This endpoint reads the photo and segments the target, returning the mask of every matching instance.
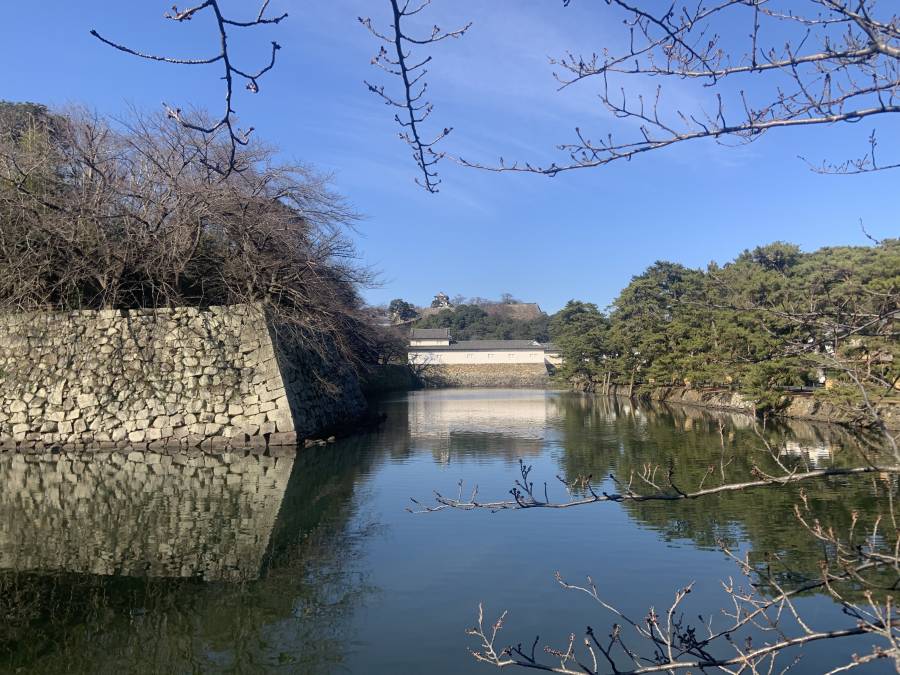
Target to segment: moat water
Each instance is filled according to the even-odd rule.
[[[0,673],[490,673],[466,652],[477,645],[466,633],[483,601],[488,621],[509,610],[500,642],[564,646],[571,631],[580,636],[588,624],[604,634],[616,620],[585,596],[561,588],[553,577],[556,570],[573,583],[592,575],[604,599],[638,618],[668,606],[676,589],[696,581],[686,611],[716,618],[728,601],[719,581],[741,573],[716,546],[721,539],[759,565],[778,555],[798,579],[815,574],[823,551],[798,526],[792,511],[801,496],[795,488],[734,493],[689,502],[607,503],[563,510],[407,512],[411,497],[430,505],[434,491],[455,495],[462,480],[467,493],[477,482],[480,500],[508,498],[522,459],[534,467],[530,478],[561,500],[567,496],[558,478],[625,476],[649,463],[672,468],[683,486],[697,485],[711,466],[735,479],[746,479],[763,446],[750,418],[686,408],[649,407],[576,393],[512,390],[445,390],[398,394],[375,404],[388,417],[380,429],[286,457],[244,456],[188,458],[152,454],[0,455]],[[811,467],[854,465],[861,439],[838,427],[779,422],[761,432],[789,461]],[[872,479],[836,478],[806,485],[809,501],[821,519],[842,528],[854,512],[873,514],[877,507]],[[802,655],[791,673],[819,673],[871,648],[874,637],[822,643],[784,658],[783,666]],[[816,628],[848,623],[828,597],[810,594],[797,603]],[[888,672],[886,663],[855,672]]]

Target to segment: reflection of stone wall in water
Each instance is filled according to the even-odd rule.
[[[0,493],[0,673],[117,673],[270,672],[317,673],[337,670],[354,635],[353,614],[373,590],[362,546],[379,531],[355,520],[359,479],[370,472],[376,455],[362,435],[309,452],[275,451],[289,458],[255,457],[260,467],[241,473],[241,484],[227,478],[236,469],[226,453],[216,465],[228,464],[229,472],[208,468],[217,484],[224,478],[223,490],[207,488],[210,478],[182,479],[172,473],[146,491],[143,471],[115,486],[114,498],[119,507],[109,519],[79,505],[82,514],[97,514],[70,541],[43,535],[40,528],[10,530],[8,507],[11,501],[22,515],[21,496],[13,500]],[[109,551],[126,550],[117,537],[162,551],[156,569],[169,577],[61,574],[76,543],[85,548],[76,561],[92,565],[90,546],[104,552],[104,570],[111,568]],[[46,573],[8,570],[9,539],[24,533],[33,560],[60,564]],[[157,500],[165,499],[165,523],[129,503],[143,503],[155,490]],[[106,464],[106,453],[63,453],[71,460]],[[199,560],[198,574],[210,580],[239,581],[259,578],[251,583],[198,583],[186,576],[195,566]],[[119,565],[122,574],[151,574],[137,565]],[[221,564],[231,550],[240,551],[237,568]],[[0,481],[7,479],[9,455],[0,457]],[[172,534],[171,551],[158,544],[167,527]],[[103,487],[96,498],[108,500],[111,491]],[[27,563],[21,546],[17,548],[23,564]],[[124,495],[134,486],[141,494]],[[39,546],[49,547],[51,552],[39,553]],[[111,530],[102,536],[91,529]],[[265,545],[260,574],[259,555]]]
[[[806,458],[814,466],[823,466],[842,453],[856,457],[864,437],[850,431],[847,427],[803,419],[777,418],[768,421],[765,427],[771,436],[769,440],[784,455]],[[646,401],[637,405],[637,409],[645,411],[664,409],[674,425],[688,432],[696,425],[709,432],[715,432],[718,424],[723,422],[729,434],[737,430],[750,430],[762,428],[761,422],[753,415],[686,405],[669,406],[665,403]],[[873,449],[881,444],[881,439],[873,438]]]
[[[251,453],[189,454],[75,452],[58,454],[0,454],[0,569],[47,571],[53,570],[104,575],[167,577],[200,577],[207,580],[250,580],[258,577],[294,462],[292,457],[271,457]]]
[[[454,439],[460,439],[456,445],[462,450],[478,452],[480,437],[485,448],[509,457],[518,457],[540,453],[548,434],[547,413],[550,398],[543,392],[517,392],[503,391],[498,394],[486,389],[475,391],[461,391],[451,390],[410,393],[408,401],[408,428],[411,441],[417,447],[428,447],[439,459],[448,460],[453,451]]]
[[[340,363],[330,364],[275,335],[259,307],[241,306],[122,312],[116,310],[0,315],[0,444],[22,446],[57,444],[75,447],[203,447],[217,449],[234,446],[292,443],[340,420],[358,415],[365,406],[355,375]]]

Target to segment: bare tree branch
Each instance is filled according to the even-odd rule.
[[[423,37],[412,37],[404,27],[404,20],[419,13],[431,4],[431,0],[423,0],[411,8],[412,0],[390,0],[393,19],[389,32],[383,32],[376,28],[371,18],[359,17],[358,21],[383,43],[371,64],[383,69],[390,75],[399,77],[402,83],[402,93],[400,97],[387,93],[384,86],[365,81],[368,90],[381,98],[384,104],[401,110],[393,116],[402,129],[398,136],[412,149],[413,158],[422,174],[415,182],[431,193],[437,192],[440,181],[435,167],[444,156],[442,152],[436,151],[434,147],[452,131],[452,127],[446,127],[428,141],[423,135],[422,126],[432,113],[434,105],[425,98],[428,85],[425,79],[428,72],[426,66],[433,60],[430,55],[419,61],[412,57],[411,46],[430,46],[449,38],[457,39],[463,36],[471,26],[471,22],[456,30],[446,31],[434,24],[430,34]]]
[[[621,16],[629,32],[628,47],[618,54],[605,50],[585,56],[569,52],[550,61],[560,69],[554,74],[563,89],[595,79],[600,83],[599,101],[617,118],[637,124],[636,138],[621,139],[609,133],[597,138],[576,126],[574,141],[557,145],[567,158],[544,165],[527,161],[492,164],[457,158],[462,165],[495,171],[531,172],[552,176],[564,171],[601,166],[687,141],[734,138],[745,144],[772,130],[856,122],[900,112],[900,14],[881,9],[884,18],[877,19],[874,0],[807,0],[792,4],[789,13],[779,11],[769,0],[721,0],[710,5],[702,3],[681,7],[639,1],[609,0],[610,11]],[[667,108],[664,85],[658,85],[653,96],[629,95],[623,83],[638,78],[700,82],[714,93],[712,111],[702,112]],[[875,157],[876,139],[872,132],[869,152],[861,158],[810,166],[818,172],[848,174],[897,168],[898,162],[879,163]],[[729,25],[746,22],[751,26],[743,48],[728,41]],[[765,37],[787,32],[786,42],[764,44]],[[748,91],[739,79],[753,78],[754,91]]]
[[[237,127],[235,110],[233,105],[235,78],[246,80],[246,89],[252,93],[259,92],[259,79],[274,67],[277,53],[281,46],[273,40],[268,64],[255,72],[249,72],[234,65],[228,45],[228,27],[249,28],[257,26],[278,24],[287,17],[287,12],[273,17],[265,17],[270,0],[263,1],[255,19],[247,21],[238,21],[224,16],[218,0],[206,0],[198,4],[182,10],[173,5],[171,13],[165,13],[165,18],[180,23],[187,22],[207,10],[214,16],[218,34],[219,52],[214,56],[196,59],[187,59],[146,53],[103,37],[97,30],[90,30],[91,34],[105,44],[125,53],[145,59],[180,65],[208,65],[221,62],[223,67],[224,95],[225,104],[222,116],[211,122],[200,120],[197,116],[185,114],[181,108],[165,106],[168,115],[189,129],[207,134],[215,134],[223,128],[227,131],[230,147],[230,152],[226,161],[216,164],[213,168],[222,175],[227,175],[233,171],[242,169],[237,162],[237,149],[248,144],[253,127],[243,130]]]
[[[832,673],[844,672],[878,660],[889,660],[900,674],[900,621],[895,617],[894,598],[900,583],[900,537],[893,495],[900,465],[878,466],[864,453],[865,466],[801,471],[802,464],[792,467],[781,450],[758,433],[766,454],[778,471],[769,474],[756,463],[752,467],[753,481],[727,482],[723,454],[720,486],[702,487],[717,468],[711,465],[694,491],[676,485],[674,468],[647,464],[626,479],[609,475],[618,490],[612,493],[594,488],[591,476],[567,481],[558,476],[571,495],[568,501],[554,502],[530,477],[532,469],[520,461],[519,475],[511,492],[512,500],[482,502],[477,500],[477,488],[465,499],[461,482],[455,499],[436,494],[436,505],[419,509],[428,512],[452,508],[465,510],[490,509],[566,508],[602,502],[672,501],[704,498],[711,495],[757,488],[772,488],[832,476],[878,476],[881,480],[871,482],[875,491],[884,493],[879,512],[864,532],[859,514],[854,511],[849,531],[840,532],[818,520],[803,489],[794,513],[801,530],[822,544],[824,554],[818,578],[803,577],[793,589],[786,586],[784,580],[797,578],[777,555],[764,566],[751,565],[748,552],[742,559],[720,540],[719,548],[737,565],[748,584],[742,586],[729,579],[721,583],[726,596],[719,621],[721,625],[714,625],[714,615],[689,620],[684,604],[694,586],[693,582],[678,590],[664,614],[651,607],[643,619],[632,617],[605,601],[591,577],[585,585],[569,584],[557,572],[557,581],[563,588],[583,593],[613,617],[612,629],[603,637],[588,625],[580,642],[573,632],[562,649],[548,645],[538,654],[538,637],[529,645],[498,645],[498,636],[507,618],[506,612],[488,628],[485,624],[483,608],[479,604],[477,625],[465,631],[478,642],[470,652],[477,661],[499,668],[515,668],[565,674],[639,675],[713,670],[730,674],[786,672],[803,656],[795,655],[785,664],[779,662],[788,650],[814,643],[864,635],[881,638],[868,655],[853,654],[848,662],[833,668]],[[838,604],[850,624],[816,628],[816,616],[804,616],[795,600],[811,591],[827,594]],[[650,492],[639,491],[637,484],[649,486]],[[574,492],[587,492],[587,496],[577,497]]]
[[[867,532],[857,533],[858,514],[854,513],[850,531],[840,535],[814,518],[804,492],[794,512],[801,529],[822,543],[828,554],[821,564],[819,576],[787,589],[779,578],[779,570],[771,563],[761,568],[740,557],[720,541],[719,548],[736,564],[747,581],[744,586],[729,578],[721,583],[726,598],[716,626],[713,615],[696,617],[697,623],[688,619],[684,603],[694,588],[693,582],[678,590],[664,614],[651,607],[642,620],[629,615],[604,600],[593,578],[583,585],[569,583],[557,572],[556,578],[561,587],[587,596],[616,621],[604,637],[588,625],[579,644],[573,632],[563,649],[546,646],[537,654],[538,638],[527,648],[522,645],[499,646],[498,637],[508,614],[504,612],[489,628],[485,626],[483,607],[479,604],[477,625],[465,631],[479,643],[470,653],[476,660],[500,668],[512,667],[571,675],[575,673],[629,675],[709,669],[727,673],[771,673],[786,650],[813,643],[861,635],[879,636],[883,644],[875,645],[868,655],[853,654],[849,662],[828,672],[843,672],[876,660],[890,660],[900,673],[900,621],[895,618],[894,592],[900,582],[900,538],[890,486],[885,487],[891,528],[881,527],[882,515],[876,518]],[[813,626],[816,617],[804,617],[795,600],[811,591],[824,592],[840,606],[850,625],[821,629]],[[785,669],[782,664],[777,672],[785,672],[801,657],[795,655]]]
[[[654,488],[661,488],[653,481],[660,467],[648,466],[640,473],[624,484],[613,475],[607,476],[621,488],[621,492],[598,491],[591,485],[590,477],[569,482],[557,475],[557,479],[571,492],[572,488],[583,487],[588,491],[588,496],[561,501],[552,501],[546,496],[547,484],[542,484],[543,492],[537,492],[533,482],[528,480],[532,467],[520,460],[521,477],[510,491],[513,498],[509,500],[478,501],[476,488],[471,497],[463,499],[461,494],[451,498],[436,491],[434,495],[436,506],[422,506],[418,500],[411,500],[418,508],[417,512],[434,512],[446,509],[471,510],[479,509],[492,511],[528,509],[532,508],[563,509],[603,502],[620,502],[671,501],[690,500],[718,494],[771,486],[780,486],[829,477],[874,474],[900,474],[900,465],[863,466],[859,467],[820,469],[803,472],[787,471],[780,475],[768,475],[756,465],[751,471],[760,478],[755,480],[723,484],[715,487],[701,488],[687,492],[679,488],[674,482],[674,474],[667,475],[667,484],[670,491],[639,492],[631,487],[635,478]]]

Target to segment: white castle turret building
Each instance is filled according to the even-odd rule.
[[[411,333],[408,354],[408,363],[419,365],[464,365],[531,364],[558,365],[561,361],[558,351],[552,344],[528,340],[476,340],[454,341],[448,328],[438,329],[413,329]]]

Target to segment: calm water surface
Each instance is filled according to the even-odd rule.
[[[791,512],[799,494],[791,489],[725,495],[688,503],[602,504],[560,511],[406,513],[410,496],[427,502],[433,490],[455,495],[458,481],[479,485],[480,498],[505,498],[517,475],[519,457],[534,466],[532,477],[563,499],[556,477],[624,475],[650,461],[674,468],[683,485],[696,485],[708,467],[729,456],[728,476],[744,478],[761,453],[750,419],[689,409],[648,408],[572,393],[507,390],[445,390],[402,394],[376,404],[389,416],[380,430],[288,457],[231,456],[189,458],[142,454],[0,456],[0,671],[30,673],[179,673],[183,672],[386,673],[491,673],[465,652],[472,642],[464,633],[482,600],[489,618],[509,609],[504,644],[540,640],[562,646],[570,632],[581,633],[588,624],[605,631],[614,620],[585,598],[559,588],[553,572],[577,582],[592,574],[605,599],[642,618],[650,606],[667,607],[676,588],[697,581],[688,609],[698,614],[715,614],[727,599],[718,581],[739,572],[715,546],[723,538],[760,565],[774,554],[784,557],[797,579],[815,572],[821,551],[799,531]],[[839,428],[796,423],[765,430],[789,457],[816,467],[853,463],[857,439]],[[813,507],[823,520],[845,526],[854,508],[864,514],[876,511],[871,481],[835,480],[807,487]],[[853,651],[867,652],[871,639],[809,648],[791,673],[820,673]],[[799,604],[818,628],[842,618],[827,597],[809,596]]]

